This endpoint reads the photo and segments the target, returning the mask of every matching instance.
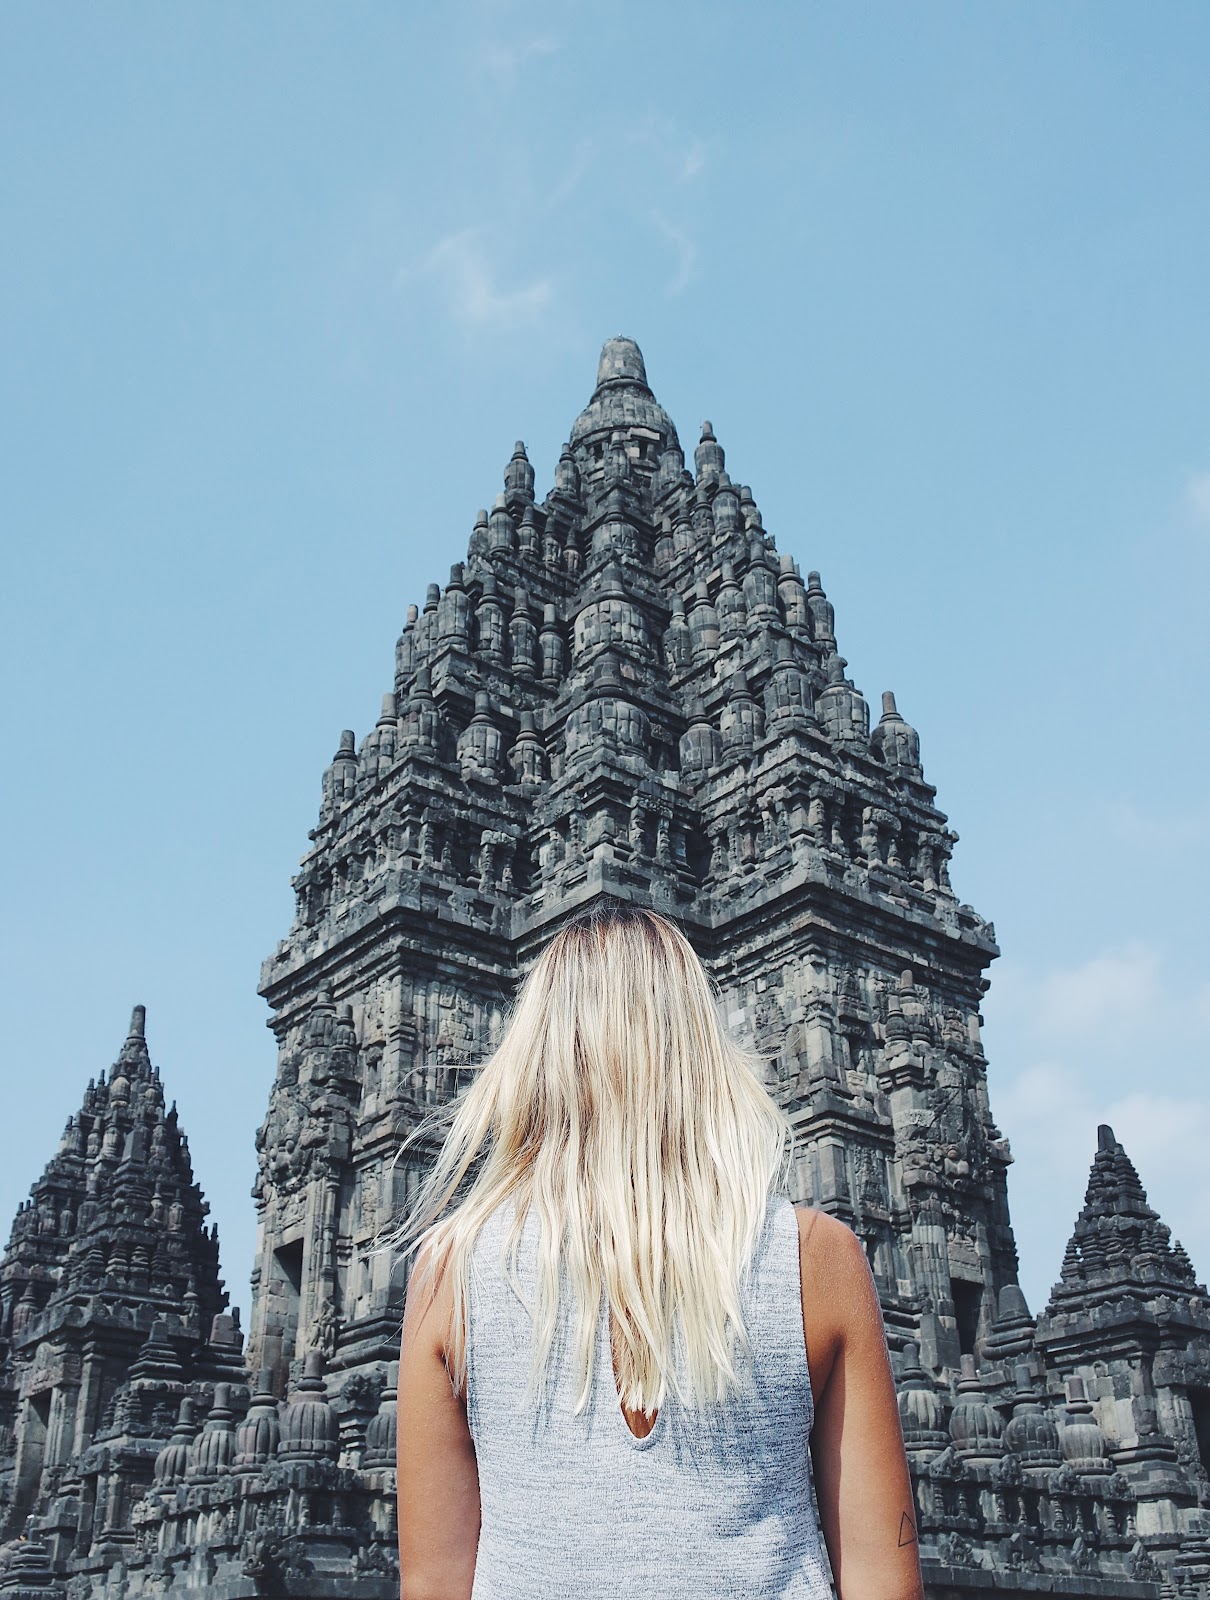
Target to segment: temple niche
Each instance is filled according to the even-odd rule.
[[[1088,1191],[1049,1304],[1035,1317],[1021,1293],[1007,1195],[1008,1145],[993,1121],[979,1011],[997,949],[993,927],[951,887],[954,834],[923,771],[920,737],[888,689],[872,707],[851,674],[820,571],[781,551],[708,422],[688,457],[630,339],[612,338],[541,503],[524,445],[515,445],[493,504],[469,516],[466,555],[407,612],[372,727],[341,733],[320,787],[319,815],[295,879],[295,919],[259,976],[278,1050],[277,1075],[256,1141],[258,1238],[245,1349],[217,1277],[217,1252],[181,1134],[145,1052],[141,1012],[111,1076],[90,1089],[15,1227],[0,1275],[0,1483],[8,1536],[0,1595],[164,1596],[219,1583],[225,1598],[290,1594],[384,1600],[397,1596],[393,1434],[397,1351],[406,1275],[377,1245],[382,1228],[413,1192],[432,1150],[395,1153],[424,1112],[457,1092],[498,1040],[509,996],[561,919],[599,897],[642,903],[678,919],[720,986],[731,1028],[758,1048],[799,1136],[794,1193],[844,1219],[863,1240],[881,1296],[914,1485],[926,1582],[935,1596],[1050,1591],[1127,1600],[1204,1596],[1210,1574],[1210,1301],[1110,1129],[1102,1127]]]

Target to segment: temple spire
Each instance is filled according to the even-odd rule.
[[[1077,1218],[1064,1257],[1060,1283],[1054,1287],[1049,1313],[1070,1310],[1072,1301],[1091,1304],[1133,1295],[1149,1300],[1161,1294],[1187,1295],[1200,1289],[1186,1252],[1172,1244],[1170,1231],[1150,1204],[1136,1169],[1108,1123],[1098,1127],[1098,1146],[1088,1180],[1084,1204]]]

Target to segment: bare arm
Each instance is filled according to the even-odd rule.
[[[402,1335],[398,1397],[397,1472],[401,1588],[403,1600],[469,1600],[473,1582],[480,1525],[479,1481],[474,1449],[467,1421],[464,1397],[456,1395],[444,1357],[452,1305],[448,1283],[439,1275],[435,1285],[425,1284],[419,1262],[409,1284]]]
[[[810,1447],[822,1527],[840,1600],[923,1600],[914,1499],[902,1438],[893,1379],[876,1288],[860,1241],[845,1225],[823,1213],[800,1207],[798,1211],[804,1323],[815,1413]]]

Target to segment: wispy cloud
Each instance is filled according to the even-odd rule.
[[[682,207],[678,194],[707,170],[713,143],[694,135],[672,119],[655,113],[629,121],[624,127],[591,128],[563,158],[562,170],[546,194],[545,207],[552,211],[578,200],[581,189],[591,183],[596,210],[625,218],[628,232],[641,225],[645,195],[653,189],[667,204],[647,211],[647,219],[673,255],[673,269],[663,291],[669,297],[680,296],[699,274],[700,246],[689,225],[670,216]],[[635,172],[642,172],[646,183],[636,190]]]
[[[695,141],[685,150],[681,164],[681,181],[686,182],[691,181],[704,168],[706,161],[706,145],[699,141]]]
[[[651,217],[657,228],[673,247],[676,257],[675,273],[666,286],[666,293],[670,298],[681,294],[692,280],[697,259],[697,246],[686,232],[675,225],[659,212],[654,212]]]
[[[1046,976],[1037,987],[1037,1022],[1044,1028],[1062,1033],[1120,1026],[1138,1021],[1157,1002],[1159,952],[1140,943],[1123,950],[1099,955],[1073,967],[1061,969]]]
[[[551,208],[557,207],[573,195],[591,169],[598,153],[596,142],[589,137],[578,141],[563,175],[551,190],[547,198],[547,205]]]
[[[1189,1250],[1202,1275],[1210,1272],[1210,1171],[1204,1154],[1210,1135],[1210,1097],[1205,1088],[1205,1031],[1210,1019],[1210,985],[1179,967],[1161,948],[1140,941],[1099,952],[1081,963],[1045,970],[1010,963],[995,973],[985,1005],[993,1113],[1011,1142],[1016,1163],[1010,1172],[1010,1197],[1021,1256],[1022,1280],[1032,1304],[1043,1299],[1057,1272],[1065,1239],[1081,1204],[1099,1123],[1109,1122],[1138,1169],[1153,1204]]]
[[[527,65],[556,53],[561,47],[561,41],[549,34],[543,34],[506,44],[498,40],[488,40],[482,46],[481,59],[486,70],[497,78],[512,83]]]
[[[707,168],[711,147],[716,141],[703,139],[685,129],[676,119],[656,113],[631,123],[622,136],[626,142],[637,147],[652,161],[657,163],[668,179],[680,185],[690,184]]]
[[[570,198],[589,174],[596,170],[597,181],[625,194],[631,190],[635,160],[659,171],[662,190],[690,184],[706,169],[710,153],[709,143],[682,130],[674,121],[651,116],[619,129],[610,127],[606,133],[592,132],[578,140],[562,177],[552,186],[547,203],[555,207]],[[619,145],[628,146],[633,153],[625,158],[619,158]]]
[[[1210,472],[1199,472],[1191,475],[1187,482],[1184,495],[1184,504],[1186,512],[1198,523],[1210,529]]]
[[[1064,1243],[1080,1207],[1095,1150],[1097,1125],[1108,1122],[1133,1162],[1153,1204],[1189,1251],[1202,1279],[1210,1272],[1210,1171],[1204,1157],[1210,1137],[1210,1106],[1204,1098],[1142,1088],[1107,1098],[1098,1093],[1098,1085],[1054,1060],[1038,1062],[1001,1087],[995,1102],[998,1122],[1011,1138],[1015,1164],[1009,1176],[1013,1215],[1022,1257],[1022,1280],[1033,1308],[1039,1310],[1057,1271]]]
[[[502,288],[488,255],[485,228],[470,228],[446,236],[433,247],[418,271],[400,273],[401,283],[425,275],[436,280],[444,294],[450,315],[464,326],[505,330],[533,322],[552,300],[552,282],[545,276],[514,288]]]
[[[1140,866],[1155,858],[1156,851],[1171,855],[1183,851],[1200,850],[1201,842],[1210,830],[1210,806],[1182,806],[1177,810],[1170,802],[1167,810],[1141,806],[1129,797],[1105,799],[1101,805],[1106,833],[1113,841],[1139,857]]]

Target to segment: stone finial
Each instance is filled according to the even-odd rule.
[[[739,493],[745,530],[763,536],[763,516],[752,495],[750,488],[746,486],[740,486]]]
[[[653,483],[653,493],[656,501],[662,501],[678,487],[685,471],[684,456],[679,444],[674,441],[661,453]]]
[[[1068,1379],[1068,1398],[1063,1425],[1059,1431],[1060,1450],[1064,1461],[1079,1475],[1094,1475],[1111,1471],[1111,1464],[1107,1457],[1107,1443],[1090,1403],[1086,1398],[1083,1380],[1078,1375]]]
[[[336,1415],[328,1401],[324,1379],[324,1356],[322,1351],[313,1348],[304,1356],[304,1370],[280,1416],[280,1438],[278,1456],[281,1461],[333,1460],[339,1453],[339,1427]]]
[[[510,656],[514,674],[524,678],[533,678],[541,669],[539,642],[539,632],[531,617],[529,595],[525,588],[518,586],[514,594],[513,610],[509,626]]]
[[[487,690],[478,690],[475,696],[474,713],[467,726],[458,737],[457,752],[463,775],[490,781],[498,779],[502,753],[503,737],[493,718],[491,696]]]
[[[218,1313],[212,1318],[208,1343],[213,1348],[237,1353],[242,1350],[243,1334],[240,1325],[240,1313],[238,1307],[234,1307],[230,1312]],[[213,1235],[217,1245],[217,1225],[214,1226]]]
[[[395,680],[397,689],[402,689],[415,667],[416,659],[418,607],[413,603],[407,609],[407,615],[404,627],[396,642],[395,659]]]
[[[869,740],[868,706],[864,698],[845,676],[846,659],[833,652],[826,660],[825,668],[827,683],[817,702],[817,713],[828,737],[836,743],[865,746]]]
[[[725,471],[719,471],[716,491],[712,504],[712,512],[714,520],[716,536],[721,540],[725,540],[729,534],[736,532],[741,527],[740,501]]]
[[[412,697],[431,701],[432,695],[431,672],[426,665],[417,669],[412,688]]]
[[[323,776],[323,799],[322,814],[328,815],[351,800],[357,792],[357,739],[352,728],[346,728],[341,735],[341,740],[327,772]]]
[[[688,614],[688,624],[690,632],[693,658],[695,662],[712,660],[720,642],[720,623],[717,609],[711,601],[707,585],[704,580],[696,585],[691,596],[692,608]]]
[[[249,1407],[244,1419],[236,1429],[233,1471],[240,1474],[259,1472],[276,1455],[280,1441],[280,1426],[278,1402],[273,1392],[273,1367],[264,1367],[259,1370],[254,1383]]]
[[[810,615],[812,636],[826,647],[835,650],[834,609],[823,590],[818,570],[811,570],[808,574],[806,597],[807,608]]]
[[[180,1359],[175,1348],[167,1336],[167,1325],[161,1316],[153,1324],[139,1352],[138,1359],[130,1370],[130,1377],[132,1381],[171,1385],[180,1385],[184,1375]]]
[[[951,1439],[959,1456],[973,1460],[994,1460],[1004,1454],[1003,1421],[988,1399],[977,1370],[974,1355],[964,1354],[961,1359],[961,1377],[958,1384],[958,1397],[950,1417],[949,1430]]]
[[[555,471],[555,492],[569,499],[577,499],[579,491],[579,477],[570,443],[564,444]]]
[[[1035,1385],[1028,1364],[1019,1361],[1014,1368],[1013,1415],[1005,1427],[1004,1438],[1007,1448],[1018,1457],[1023,1467],[1037,1469],[1053,1469],[1060,1465],[1059,1433],[1053,1418]]]
[[[673,537],[671,516],[666,513],[660,518],[660,531],[654,546],[654,561],[657,572],[664,573],[672,563],[675,553],[675,543]]]
[[[663,636],[663,643],[665,659],[671,668],[686,669],[693,664],[693,636],[687,622],[684,600],[678,591],[671,595],[671,611],[670,620]]]
[[[492,556],[507,558],[513,554],[516,548],[516,533],[514,521],[501,494],[494,505],[489,520],[489,551]]]
[[[733,754],[747,754],[764,733],[763,716],[750,691],[746,675],[741,667],[733,672],[729,681],[729,695],[720,717],[720,731],[724,750]]]
[[[186,1476],[192,1482],[211,1482],[230,1470],[234,1451],[234,1415],[231,1405],[231,1386],[227,1383],[217,1383],[214,1388],[214,1399],[202,1430],[191,1447],[189,1464]]]
[[[470,611],[470,601],[466,588],[464,563],[455,563],[451,568],[450,579],[442,596],[438,610],[436,635],[441,644],[464,649],[468,642]]]
[[[518,536],[519,549],[522,555],[535,559],[540,558],[541,552],[534,509],[530,502],[523,509]]]
[[[703,421],[700,441],[695,450],[695,461],[696,479],[699,484],[717,483],[725,468],[725,456],[722,446],[717,442],[710,421]]]
[[[598,364],[597,381],[598,389],[609,383],[630,382],[648,386],[644,360],[640,348],[634,340],[619,335],[606,341],[602,348]]]
[[[719,766],[722,756],[722,742],[720,732],[710,721],[703,698],[699,694],[690,698],[687,708],[688,727],[678,743],[682,774],[693,780],[712,774]]]
[[[197,1431],[194,1414],[194,1400],[186,1394],[180,1400],[176,1423],[168,1443],[160,1450],[155,1459],[153,1487],[156,1491],[174,1489],[176,1485],[184,1481],[190,1465],[190,1447]]]
[[[792,630],[810,630],[811,619],[806,600],[806,593],[792,556],[784,553],[780,559],[780,568],[777,580],[777,590],[785,625]]]
[[[1024,1320],[1033,1321],[1025,1296],[1019,1284],[1011,1282],[1002,1285],[998,1297],[996,1322],[1006,1324]]]
[[[897,708],[894,693],[888,690],[882,693],[882,715],[870,738],[871,749],[890,771],[899,775],[918,779],[922,777],[918,733],[901,716]]]
[[[477,634],[476,654],[490,663],[503,665],[505,654],[505,641],[506,633],[503,602],[499,593],[495,572],[488,568],[483,574],[479,596],[474,613]]]
[[[534,470],[527,456],[524,442],[517,441],[511,460],[505,470],[504,481],[504,501],[511,508],[531,505],[534,498]]]
[[[630,476],[630,462],[625,437],[620,429],[613,429],[605,455],[605,483],[616,485]],[[615,512],[621,511],[623,507],[621,500],[613,497],[619,493],[615,488],[612,495],[606,497],[606,505],[611,505]]]
[[[637,700],[634,688],[624,678],[612,647],[605,649],[593,659],[581,702],[573,706],[565,724],[564,754],[567,760],[599,759],[603,750],[609,748],[622,756],[649,764],[649,718]]]
[[[721,566],[721,579],[716,601],[721,636],[726,640],[741,637],[745,628],[748,615],[742,588],[735,574],[733,564],[729,561],[724,561]]]
[[[552,601],[544,605],[542,625],[539,638],[542,681],[548,685],[558,683],[563,677],[565,661],[564,643],[556,606]]]
[[[523,710],[520,714],[518,734],[508,754],[508,762],[514,782],[524,787],[535,787],[544,782],[548,776],[548,765],[544,743],[537,729],[535,715],[532,710]]]
[[[763,540],[759,537],[753,537],[748,544],[748,566],[744,579],[744,596],[749,616],[755,619],[772,620],[777,618],[778,582]]]
[[[363,1469],[378,1470],[396,1466],[397,1391],[399,1362],[389,1363],[377,1414],[371,1419],[367,1427],[361,1465]]]
[[[468,560],[472,565],[476,565],[486,558],[490,547],[490,536],[488,514],[485,508],[481,508],[476,512],[476,517],[468,543]]]
[[[904,1348],[900,1358],[897,1382],[897,1403],[905,1446],[915,1456],[918,1451],[927,1458],[940,1452],[950,1442],[945,1423],[944,1404],[936,1385],[921,1366],[917,1344],[909,1342]]]
[[[110,1099],[114,1098],[115,1089],[120,1084],[117,1092],[126,1097],[130,1096],[130,1079],[147,1080],[151,1073],[151,1065],[145,1038],[146,1008],[137,1004],[132,1011],[129,1030],[120,1048],[111,1075]]]
[[[1029,1355],[1034,1349],[1036,1325],[1019,1284],[1009,1282],[1000,1287],[994,1321],[983,1339],[980,1348],[988,1362],[1007,1367]]]
[[[796,723],[814,726],[816,722],[813,696],[809,679],[796,658],[794,648],[789,638],[781,637],[776,641],[772,669],[765,690],[766,719],[787,728]]]

